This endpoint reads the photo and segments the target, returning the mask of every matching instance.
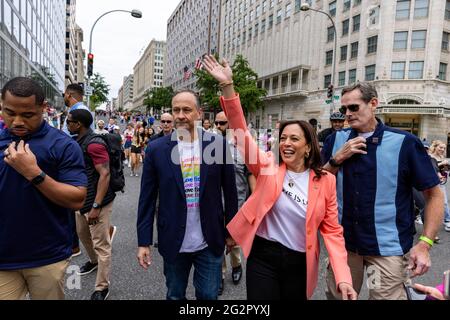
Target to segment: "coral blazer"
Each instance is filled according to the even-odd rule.
[[[285,164],[277,165],[274,156],[271,152],[266,154],[259,149],[247,128],[239,97],[227,100],[221,97],[221,104],[227,116],[231,128],[235,130],[235,134],[239,150],[244,157],[247,167],[257,179],[256,188],[254,192],[227,227],[232,237],[242,248],[244,254],[247,259],[250,254],[255,235],[262,221],[270,211],[281,195],[287,169]],[[325,245],[329,254],[329,259],[335,275],[336,284],[345,283],[352,284],[352,278],[347,262],[347,253],[343,233],[343,229],[339,223],[336,196],[336,177],[329,173],[325,175],[319,180],[315,180],[316,174],[311,170],[309,186],[307,214],[306,221],[306,233],[307,289],[307,298],[311,298],[317,285],[319,264],[320,247],[318,235],[319,229],[323,237]]]

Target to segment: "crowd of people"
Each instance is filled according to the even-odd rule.
[[[91,300],[107,300],[111,289],[112,244],[117,228],[111,224],[116,193],[117,176],[113,168],[112,139],[119,141],[123,164],[129,168],[131,178],[142,172],[137,218],[137,261],[147,271],[153,262],[152,248],[157,247],[163,261],[168,300],[185,300],[190,271],[194,268],[193,282],[197,300],[215,300],[223,293],[229,255],[233,284],[239,284],[245,268],[247,299],[252,300],[308,300],[314,295],[319,277],[320,234],[327,250],[327,299],[356,300],[362,289],[364,276],[376,268],[379,279],[377,285],[369,288],[369,300],[403,300],[409,298],[404,286],[412,278],[425,274],[431,266],[430,253],[443,224],[446,231],[450,231],[450,216],[444,187],[450,165],[445,159],[446,144],[438,140],[429,145],[409,133],[390,128],[374,116],[379,102],[377,91],[372,85],[362,82],[343,89],[340,112],[330,115],[331,128],[319,133],[308,122],[294,120],[277,123],[276,130],[259,137],[246,122],[239,95],[235,92],[232,71],[226,60],[220,63],[212,55],[204,58],[204,69],[219,83],[222,93],[220,101],[223,111],[217,114],[213,122],[206,118],[199,127],[202,114],[200,99],[194,91],[184,90],[175,94],[172,101],[172,112],[161,115],[158,130],[153,117],[112,114],[108,122],[97,120],[83,103],[84,89],[76,84],[67,86],[64,94],[67,116],[54,122],[48,111],[43,90],[34,80],[16,77],[2,88],[2,115],[5,126],[0,133],[0,201],[4,205],[0,215],[0,299],[64,299],[64,273],[71,258],[79,254],[80,240],[89,258],[80,268],[79,276],[98,271]],[[423,231],[418,242],[414,241],[416,215],[414,203],[422,217]],[[415,285],[417,289],[441,299],[432,288]]]

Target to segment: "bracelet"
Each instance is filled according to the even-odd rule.
[[[419,239],[419,240],[424,242],[431,246],[432,248],[434,244],[434,241],[430,239],[425,236],[421,236]]]
[[[223,89],[224,88],[228,86],[232,85],[235,83],[232,81],[228,82],[223,82],[219,84],[219,88]]]

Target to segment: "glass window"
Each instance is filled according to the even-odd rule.
[[[357,6],[357,5],[361,4],[361,0],[354,0],[353,2],[353,6]]]
[[[371,66],[366,66],[365,71],[365,81],[371,81],[375,80],[375,65],[369,65]]]
[[[329,50],[331,51],[327,51],[326,54],[326,60],[325,64],[327,65],[331,65],[333,60],[333,50]]]
[[[301,7],[302,1],[300,0],[295,0],[295,12],[299,12]]]
[[[423,77],[423,72],[424,62],[422,61],[416,61],[414,62],[410,62],[409,70],[409,74],[408,78],[411,79],[422,79]]]
[[[377,52],[377,48],[378,36],[375,36],[368,38],[368,47],[367,52],[368,54]]]
[[[331,75],[325,75],[324,80],[324,88],[328,88],[331,83]]]
[[[449,48],[449,36],[450,34],[446,32],[443,32],[442,45],[442,50],[447,50],[448,52]]]
[[[340,49],[340,61],[343,62],[341,61],[346,61],[347,59],[348,46],[346,45],[347,46],[342,46]]]
[[[346,73],[344,70],[343,72],[339,72],[339,81],[338,85],[341,86],[345,86],[346,74]]]
[[[360,29],[360,15],[358,15],[353,17],[353,32],[359,31]]]
[[[428,15],[428,7],[429,5],[428,0],[416,0],[415,2],[414,17],[416,18],[427,17]]]
[[[446,81],[447,68],[447,64],[445,63],[440,63],[439,74],[439,79],[445,81]]]
[[[351,85],[355,83],[356,83],[356,76],[357,70],[355,69],[351,69],[353,70],[349,70],[349,85]]]
[[[335,16],[336,14],[336,1],[332,1],[334,2],[329,3],[329,12],[331,16]]]
[[[445,14],[445,18],[446,20],[450,20],[450,0],[447,0],[446,3]]]
[[[277,11],[276,24],[280,23],[282,19],[282,9],[278,9]]]
[[[266,19],[263,19],[261,22],[261,33],[264,33],[265,32],[266,24]]]
[[[285,18],[286,18],[290,17],[291,13],[291,9],[292,7],[291,3],[288,3],[285,8]]]
[[[425,30],[421,30],[419,31],[413,31],[412,34],[412,40],[411,47],[412,49],[421,48],[425,48],[426,40],[426,32]]]
[[[327,30],[327,42],[330,42],[334,40],[334,28],[332,27],[328,27]]]
[[[270,16],[269,14],[268,23],[268,29],[271,29],[273,25],[273,14],[271,14]]]
[[[406,49],[407,47],[408,36],[408,32],[407,31],[401,32],[395,32],[394,35],[394,49]]]
[[[409,18],[410,6],[410,0],[398,0],[397,2],[396,19],[405,19]]]
[[[344,0],[343,3],[343,12],[345,12],[349,10],[351,6],[351,0]]]
[[[3,1],[4,11],[4,22],[6,27],[9,34],[12,34],[12,11],[10,6],[8,3],[8,2]]]
[[[391,79],[404,79],[405,77],[405,69],[406,63],[404,62],[393,62],[392,64]]]
[[[346,20],[342,22],[342,36],[344,36],[348,34],[349,30],[349,23],[350,23],[349,19],[346,19]]]
[[[359,43],[360,42],[355,42],[351,44],[351,59],[356,58],[358,57]]]

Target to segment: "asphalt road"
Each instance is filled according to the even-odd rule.
[[[153,264],[148,271],[142,270],[138,265],[136,257],[137,240],[136,235],[136,225],[137,206],[140,187],[140,178],[129,177],[129,172],[127,167],[127,185],[125,194],[119,194],[115,201],[112,222],[119,228],[113,244],[113,259],[109,300],[164,300],[166,291],[162,260],[156,249],[153,252]],[[436,245],[431,252],[433,265],[431,270],[417,281],[426,284],[435,285],[441,282],[443,271],[450,269],[450,233],[441,230],[441,243]],[[89,299],[94,289],[96,272],[81,278],[81,289],[67,290],[67,300],[82,300]],[[227,300],[246,300],[245,279],[245,274],[240,284],[236,286],[231,282],[231,271],[229,270],[226,278],[224,294],[220,299]],[[314,299],[319,300],[326,300],[324,292],[326,286],[324,279],[326,250],[322,247],[321,260],[318,285]],[[84,252],[82,247],[83,255],[72,259],[72,265],[81,265],[88,260]],[[187,293],[187,299],[194,299],[195,295],[192,283],[192,273]],[[360,299],[367,299],[367,288],[361,292]],[[418,225],[418,234],[422,231],[422,226]]]

